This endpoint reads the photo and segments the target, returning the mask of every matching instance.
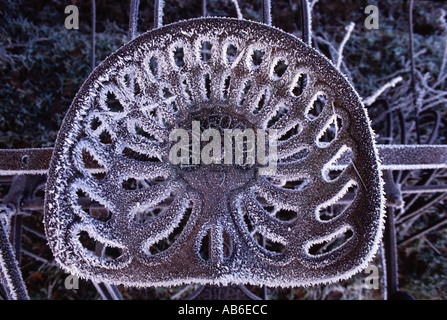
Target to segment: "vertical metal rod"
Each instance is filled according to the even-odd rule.
[[[164,0],[155,0],[154,5],[154,28],[160,28],[163,24],[162,22],[163,16]]]
[[[139,0],[131,0],[130,8],[129,21],[128,39],[129,41],[135,38],[136,37],[138,21],[138,16]]]
[[[301,19],[302,35],[302,39],[304,43],[310,46],[311,46],[311,21],[309,5],[308,0],[301,0]]]
[[[395,225],[394,208],[388,205],[387,210],[387,215],[386,219],[384,239],[385,247],[386,270],[387,280],[387,296],[390,297],[394,295],[398,290],[398,286],[397,253],[395,233]]]
[[[12,231],[12,243],[14,248],[15,254],[15,256],[20,266],[21,257],[22,241],[23,217],[18,211],[14,216],[13,223],[14,227]]]
[[[12,248],[2,223],[0,223],[0,280],[4,287],[9,299],[14,300],[29,300],[28,294],[16,259]]]
[[[206,0],[202,0],[202,16],[205,17],[207,16],[207,2]]]
[[[270,26],[272,25],[271,10],[271,1],[269,0],[264,0],[262,1],[263,17],[263,23],[264,23]]]
[[[95,52],[96,46],[95,42],[96,32],[96,5],[95,0],[92,0],[91,4],[92,24],[91,44],[91,69],[93,70],[95,67],[96,63]]]
[[[420,128],[419,117],[419,109],[416,103],[416,90],[415,67],[414,50],[413,29],[413,10],[414,0],[410,0],[409,11],[409,33],[410,49],[411,71],[411,83],[413,98],[413,104],[416,109],[415,120],[417,139],[417,143],[421,145],[420,135],[420,131],[419,126]]]
[[[410,45],[410,49],[411,69],[411,84],[413,92],[415,92],[415,72],[414,51],[413,30],[413,7],[414,1],[410,0],[409,11],[409,29]]]

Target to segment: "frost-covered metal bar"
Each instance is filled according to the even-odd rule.
[[[14,300],[27,300],[29,299],[27,291],[25,286],[23,282],[22,276],[16,259],[15,258],[11,244],[9,242],[7,234],[5,229],[2,223],[0,223],[0,279],[5,289],[9,299]]]
[[[92,23],[91,42],[91,67],[92,71],[95,68],[96,64],[96,57],[95,53],[96,45],[96,4],[95,0],[92,0],[91,5],[92,14],[91,12],[92,19]]]
[[[428,169],[447,168],[447,145],[376,145],[381,164],[380,165],[381,170],[405,170]],[[335,166],[343,167],[347,166],[351,160],[347,157],[341,157]]]
[[[311,18],[308,0],[301,0],[301,16],[302,34],[302,38],[303,42],[310,46],[311,44]]]
[[[447,168],[447,145],[376,145],[381,164],[380,167],[383,170],[407,170],[428,169]],[[20,174],[46,174],[48,170],[51,159],[53,148],[35,148],[31,149],[8,149],[0,150],[0,176],[4,176]],[[345,157],[341,157],[334,166],[340,168],[347,166],[351,161],[348,155]],[[101,167],[91,159],[86,159],[89,169],[101,172]],[[409,189],[407,193],[413,193]]]
[[[160,28],[163,24],[162,20],[163,18],[164,0],[155,0],[154,7],[154,28]]]
[[[263,0],[262,4],[263,12],[263,22],[268,25],[272,25],[271,8],[271,1],[269,0]]]
[[[139,0],[131,0],[130,10],[129,21],[128,40],[130,41],[130,40],[134,39],[137,33],[138,17]]]

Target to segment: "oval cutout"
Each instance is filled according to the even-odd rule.
[[[321,239],[321,241],[315,241],[307,247],[307,252],[312,256],[319,256],[333,252],[341,247],[352,238],[353,232],[350,227],[346,227],[341,229],[337,232],[325,238]]]
[[[305,115],[307,119],[312,120],[316,119],[322,112],[327,102],[327,96],[323,93],[318,93],[311,102],[307,108],[305,112]]]

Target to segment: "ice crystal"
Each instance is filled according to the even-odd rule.
[[[275,286],[308,285],[345,279],[365,267],[377,250],[383,223],[383,191],[374,139],[366,112],[353,88],[329,61],[294,37],[272,27],[239,19],[205,18],[175,23],[144,34],[124,46],[98,66],[79,91],[65,119],[57,141],[48,177],[45,222],[49,243],[58,262],[83,277],[103,282],[136,286],[174,285],[193,282],[217,284],[242,283]],[[226,129],[277,129],[277,167],[266,176],[258,174],[261,165],[217,164],[176,165],[169,162],[170,132],[174,129],[187,129],[198,121],[203,128],[212,128],[220,132]],[[97,163],[97,170],[87,169],[88,161]],[[86,201],[91,204],[88,210],[82,204]],[[343,157],[343,166],[337,163]]]

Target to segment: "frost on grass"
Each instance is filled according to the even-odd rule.
[[[123,47],[98,66],[79,91],[65,119],[57,140],[47,183],[45,224],[49,243],[59,264],[82,277],[101,282],[138,286],[164,286],[188,283],[245,284],[276,286],[295,286],[337,281],[348,277],[364,268],[376,252],[381,236],[384,200],[377,156],[367,114],[353,88],[328,60],[292,36],[274,28],[244,20],[209,18],[176,23],[144,34]],[[198,162],[175,165],[169,161],[170,131],[183,128],[191,139],[197,139],[191,128],[193,123],[200,123],[200,130],[213,129],[218,132],[228,129],[276,130],[278,139],[276,169],[266,176],[257,174],[263,164],[205,164]],[[338,159],[344,159],[344,165],[338,165]],[[87,165],[94,162],[95,171]],[[187,153],[194,147],[187,145]]]

